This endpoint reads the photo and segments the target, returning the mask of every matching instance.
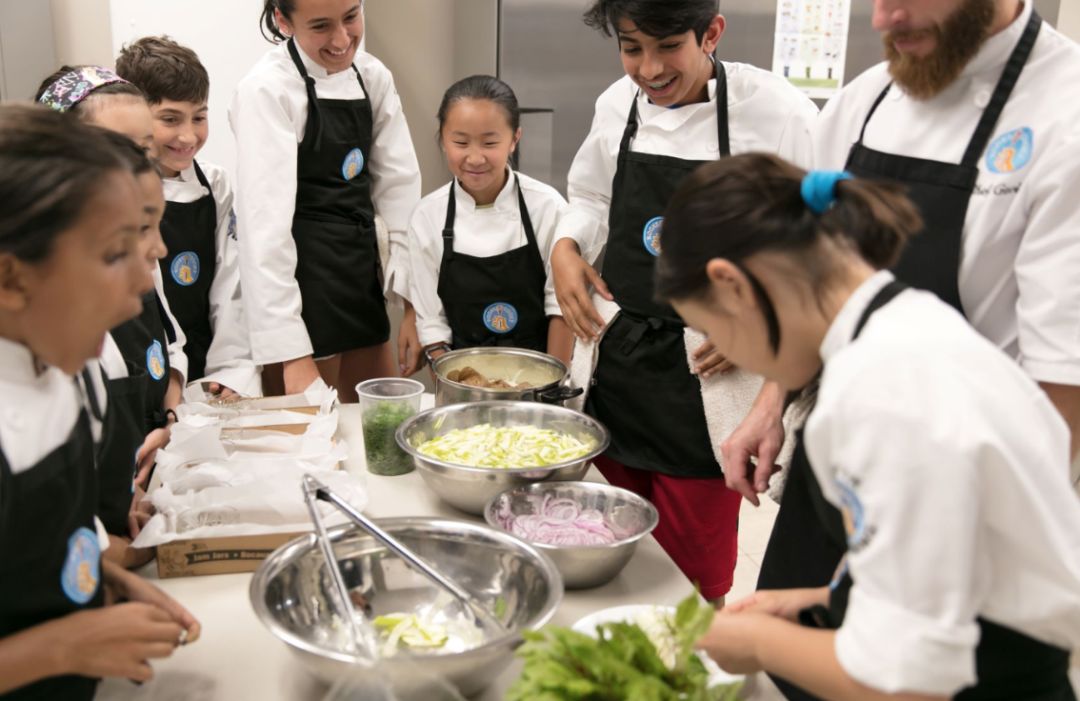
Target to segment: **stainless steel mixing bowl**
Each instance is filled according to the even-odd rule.
[[[402,423],[396,434],[398,444],[413,457],[417,469],[426,484],[446,502],[470,514],[481,515],[486,504],[491,498],[510,487],[550,480],[579,480],[585,475],[591,460],[607,448],[610,434],[602,424],[581,412],[555,405],[521,401],[489,401],[458,404],[439,407],[420,413]],[[572,461],[542,467],[500,468],[471,467],[449,463],[418,453],[416,446],[455,429],[467,428],[480,424],[491,424],[495,426],[533,426],[565,433],[592,444],[592,449],[585,455]]]
[[[402,651],[377,663],[388,678],[407,686],[418,669],[449,681],[467,696],[482,690],[509,662],[523,630],[537,629],[549,620],[561,600],[564,588],[558,570],[547,556],[517,538],[483,525],[445,519],[415,517],[381,519],[377,523],[459,584],[496,615],[508,631],[462,652],[440,654]],[[270,555],[254,573],[248,593],[256,615],[276,637],[284,641],[307,669],[330,684],[356,671],[364,660],[344,651],[344,629],[334,612],[333,584],[312,534],[290,541]],[[347,525],[330,530],[331,541],[354,602],[366,603],[366,612],[371,616],[400,612],[420,612],[443,601],[448,596],[363,532]]]
[[[562,574],[567,589],[596,587],[606,583],[615,577],[630,560],[640,539],[649,534],[658,524],[658,511],[649,501],[634,493],[605,483],[585,482],[552,482],[516,487],[497,495],[485,506],[484,519],[493,527],[508,531],[508,520],[517,516],[534,514],[545,498],[572,500],[583,509],[597,510],[604,515],[604,521],[616,535],[617,540],[612,544],[576,546],[554,545],[529,540],[530,544],[551,557]]]

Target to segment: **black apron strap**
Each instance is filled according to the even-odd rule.
[[[84,367],[81,373],[82,383],[85,389],[85,394],[91,413],[97,421],[104,422],[104,417],[93,381],[88,369]]]
[[[861,143],[864,141],[865,133],[868,124],[874,114],[888,93],[893,83],[889,82],[874,101],[863,122],[860,132],[859,138],[857,143]]]
[[[873,314],[887,304],[900,293],[908,287],[898,280],[892,280],[877,293],[860,317],[854,330],[852,340],[857,339],[868,321]]]
[[[166,311],[160,295],[155,292],[154,298],[166,337],[170,344],[175,343],[177,339],[176,332],[169,315]]]
[[[540,269],[545,269],[542,256],[541,256],[535,233],[528,210],[523,191],[520,184],[519,176],[515,173],[514,175],[517,192],[519,209],[519,214],[524,230],[531,255],[534,265],[539,265]]]
[[[960,164],[968,166],[975,166],[991,139],[993,131],[1031,53],[1041,28],[1042,20],[1038,12],[1032,9],[1031,15],[1020,39],[1012,52],[997,84],[987,107],[984,111]]]
[[[443,264],[453,259],[454,237],[454,224],[456,217],[456,177],[449,185],[448,201],[444,227],[442,232],[443,244],[443,251],[442,260]]]
[[[295,39],[290,38],[286,44],[291,58],[300,75],[304,81],[308,100],[308,108],[310,115],[308,123],[315,126],[315,132],[314,151],[320,150],[322,135],[322,121],[314,79],[310,77],[302,61],[295,43]]]

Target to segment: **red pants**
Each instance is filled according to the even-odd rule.
[[[605,456],[600,456],[593,461],[610,484],[636,493],[652,502],[659,512],[659,524],[652,534],[687,578],[699,586],[703,598],[714,599],[725,595],[731,590],[738,551],[738,517],[742,495],[727,488],[723,478],[682,478],[628,467]]]

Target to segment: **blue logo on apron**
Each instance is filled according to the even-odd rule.
[[[494,333],[503,334],[511,332],[517,326],[519,317],[516,308],[509,303],[497,302],[486,307],[483,313],[483,321],[486,328]]]
[[[986,154],[986,166],[993,173],[1005,174],[1014,172],[1023,168],[1031,159],[1033,151],[1033,131],[1028,127],[1022,127],[1005,133],[997,137],[990,145]]]
[[[356,177],[363,170],[364,164],[364,157],[362,151],[358,148],[354,148],[345,157],[342,167],[342,174],[345,180],[348,181]]]
[[[649,220],[645,225],[643,232],[643,245],[648,252],[655,257],[659,256],[661,251],[660,244],[660,235],[663,221],[663,217],[658,216]]]
[[[68,539],[67,555],[61,573],[61,583],[64,594],[75,604],[82,605],[91,600],[96,592],[100,581],[100,563],[101,553],[96,533],[88,528],[80,527]]]
[[[200,262],[197,254],[191,251],[186,251],[178,254],[173,260],[170,266],[170,270],[172,277],[176,283],[182,286],[189,286],[193,284],[198,280],[200,271]]]
[[[154,340],[152,344],[148,347],[146,355],[147,368],[149,373],[154,380],[160,380],[165,374],[165,361],[162,346],[159,341]]]
[[[869,541],[874,533],[874,529],[867,526],[864,507],[853,485],[846,478],[836,477],[833,484],[838,488],[841,498],[841,513],[846,533],[849,550],[853,552],[863,548]]]

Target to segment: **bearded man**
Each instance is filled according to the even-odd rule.
[[[1061,470],[1067,470],[1080,449],[1080,172],[1080,47],[1041,21],[1028,0],[875,0],[873,27],[882,34],[886,61],[864,72],[829,102],[814,127],[814,167],[901,183],[921,211],[925,230],[911,241],[893,272],[905,284],[931,290],[963,314],[976,330],[1017,360],[1045,391],[1072,431],[1071,456],[1061,455]],[[793,461],[774,529],[762,565],[758,589],[818,587],[832,582],[845,547],[841,515],[814,508],[808,466]],[[776,390],[767,386],[747,419],[722,448],[728,484],[753,502],[766,487],[783,434],[778,420],[784,403]],[[985,664],[1007,686],[1039,667],[1036,660],[1023,658],[1029,651],[1015,640],[991,640],[997,648],[979,653],[980,679]],[[787,699],[810,699],[809,695],[777,679]],[[941,538],[948,538],[951,514],[941,514]],[[965,494],[956,494],[956,510],[970,509]],[[927,386],[926,401],[949,401]],[[940,563],[944,583],[950,579],[950,563]],[[991,698],[972,691],[957,698]],[[1012,698],[1036,698],[1018,690]]]

